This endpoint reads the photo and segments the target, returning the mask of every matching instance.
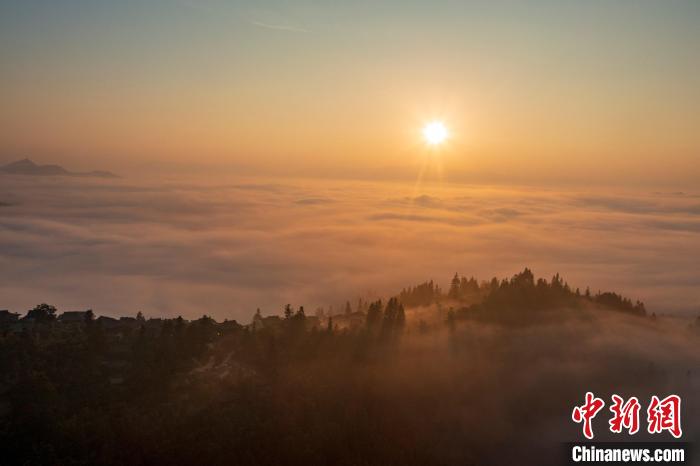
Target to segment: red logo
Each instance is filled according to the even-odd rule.
[[[593,439],[592,420],[605,404],[603,400],[594,396],[592,392],[586,392],[586,402],[581,406],[577,406],[573,409],[572,416],[573,421],[577,423],[583,422],[583,432],[585,437],[589,439]]]
[[[613,404],[609,409],[613,413],[613,417],[609,422],[611,432],[618,433],[622,433],[622,428],[626,428],[631,436],[639,431],[639,415],[640,405],[638,400],[636,397],[632,397],[623,404],[623,399],[617,395],[612,395]]]
[[[661,400],[656,395],[652,397],[647,409],[647,431],[651,434],[667,431],[676,438],[680,438],[682,434],[681,423],[681,398],[676,395],[670,395]],[[612,416],[608,423],[610,431],[614,433],[622,433],[624,428],[630,436],[639,432],[640,424],[639,415],[641,406],[637,397],[632,397],[625,401],[622,397],[613,394],[610,409]],[[572,420],[577,423],[582,423],[583,435],[589,440],[594,438],[592,420],[605,405],[603,400],[594,396],[592,392],[586,392],[585,403],[580,406],[575,406],[572,412]]]
[[[665,430],[669,431],[675,438],[680,438],[682,434],[680,419],[680,412],[681,400],[679,396],[675,395],[670,395],[661,400],[656,396],[652,396],[650,404],[647,410],[648,420],[648,432],[652,434],[661,432]]]

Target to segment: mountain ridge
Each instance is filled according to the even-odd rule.
[[[41,165],[37,164],[28,158],[25,158],[8,164],[0,166],[0,173],[17,175],[40,176],[59,176],[82,177],[111,178],[118,178],[118,175],[108,171],[97,170],[86,172],[72,172],[58,165],[53,164]]]

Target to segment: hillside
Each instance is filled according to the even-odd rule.
[[[349,306],[340,314],[308,316],[303,307],[287,306],[279,316],[254,312],[250,323],[217,322],[206,315],[196,320],[97,316],[91,311],[59,313],[55,307],[43,303],[23,315],[0,310],[0,436],[5,464],[460,464],[561,464],[560,443],[580,439],[580,428],[569,421],[571,406],[589,389],[602,396],[614,389],[641,396],[670,391],[687,397],[696,382],[695,368],[700,367],[698,324],[646,316],[644,307],[612,293],[589,294],[572,291],[557,275],[552,281],[536,280],[528,269],[509,279],[480,283],[457,277],[446,294],[434,285],[409,288],[397,297]],[[433,299],[420,306],[407,306],[410,296],[432,289]],[[541,319],[542,312],[580,316],[573,319]],[[532,319],[529,326],[511,318],[512,313]],[[683,414],[689,418],[700,414],[694,405]],[[697,438],[691,424],[684,430],[688,439]]]

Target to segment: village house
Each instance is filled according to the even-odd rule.
[[[17,322],[19,319],[20,314],[11,312],[8,310],[0,310],[0,324],[7,324],[15,322]]]
[[[86,311],[67,311],[59,315],[57,319],[59,323],[66,324],[73,324],[71,325],[79,324],[83,324],[89,319],[89,315],[93,312],[90,310]]]
[[[96,319],[96,323],[104,330],[112,330],[120,328],[122,326],[119,320],[111,317],[105,316],[101,316]]]

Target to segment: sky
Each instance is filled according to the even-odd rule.
[[[220,171],[248,175],[382,179],[414,179],[419,171],[437,180],[477,183],[638,185],[688,188],[700,177],[700,135],[700,3],[693,1],[361,1],[65,0],[0,1],[0,162],[26,157],[42,162],[129,173]],[[438,155],[427,151],[420,138],[420,126],[433,118],[444,120],[453,137]]]

